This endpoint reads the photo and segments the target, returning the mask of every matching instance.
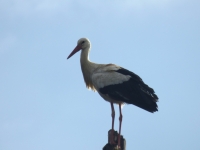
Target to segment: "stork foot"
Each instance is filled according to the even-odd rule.
[[[120,144],[120,139],[121,137],[119,133],[118,138],[118,148],[120,148],[121,142]]]
[[[117,143],[115,141],[115,137],[114,130],[111,130],[111,132],[109,142],[111,145],[116,145]]]

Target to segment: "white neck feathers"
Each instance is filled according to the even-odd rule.
[[[95,89],[91,79],[91,76],[93,72],[97,67],[97,64],[95,64],[89,61],[89,56],[88,56],[90,49],[91,48],[86,48],[81,51],[81,55],[80,59],[81,67],[85,83],[86,83],[86,87],[95,91]]]

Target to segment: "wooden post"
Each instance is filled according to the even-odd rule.
[[[116,131],[114,131],[114,142],[117,144],[111,145],[110,142],[111,138],[112,130],[109,130],[108,133],[108,142],[103,148],[103,150],[126,150],[126,141],[121,134],[120,139],[120,147],[119,149],[117,145],[118,141],[118,132]]]

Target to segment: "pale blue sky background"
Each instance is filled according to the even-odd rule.
[[[127,141],[127,150],[176,150],[200,150],[200,100],[199,96],[200,82],[200,0],[123,0],[110,1],[102,0],[85,1],[67,0],[0,0],[0,150],[62,150],[67,149],[80,150],[100,150],[107,142],[107,132],[111,127],[111,115],[110,104],[104,101],[98,94],[86,89],[80,68],[79,53],[68,60],[66,58],[76,45],[78,39],[82,37],[88,37],[92,43],[92,49],[90,55],[91,60],[98,63],[114,63],[130,70],[139,75],[149,86],[153,87],[159,97],[159,111],[153,114],[147,112],[132,105],[128,105],[123,108],[123,116],[122,133]],[[116,112],[115,129],[118,130],[118,107],[115,106]]]

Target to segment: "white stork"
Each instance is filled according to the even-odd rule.
[[[91,45],[89,40],[86,38],[82,38],[78,40],[77,45],[67,58],[68,59],[77,52],[81,50],[81,58],[80,56],[81,67],[86,86],[88,88],[98,92],[103,99],[110,102],[111,106],[112,114],[111,112],[112,120],[112,131],[114,131],[114,124],[115,112],[113,104],[118,104],[120,113],[119,120],[119,130],[118,145],[120,148],[120,141],[121,127],[122,117],[121,106],[125,103],[132,104],[152,113],[158,111],[156,102],[159,100],[153,89],[146,85],[140,77],[134,73],[121,67],[114,64],[97,64],[90,61],[88,57]],[[115,144],[113,138],[111,138],[110,144]]]

